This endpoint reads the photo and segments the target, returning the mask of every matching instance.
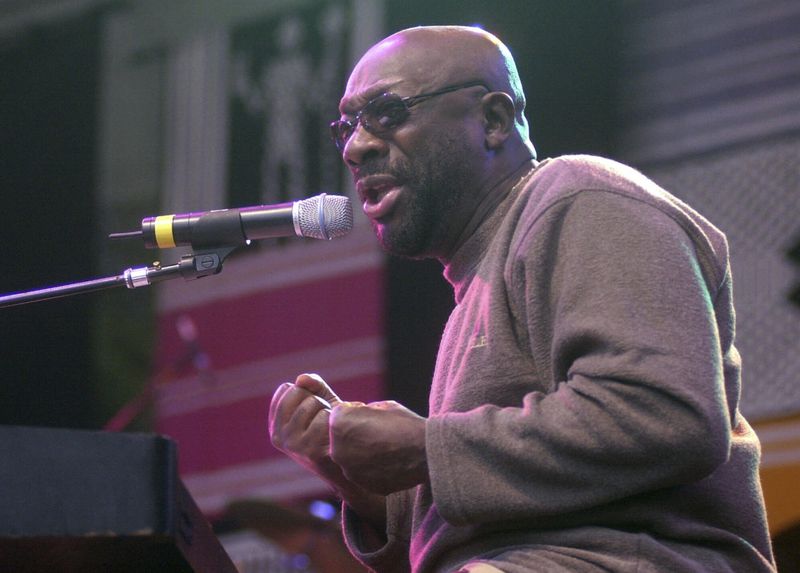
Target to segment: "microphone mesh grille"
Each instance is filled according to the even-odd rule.
[[[300,230],[300,236],[321,239],[334,239],[345,235],[353,228],[353,211],[349,197],[323,194],[297,202],[298,208],[297,222]]]

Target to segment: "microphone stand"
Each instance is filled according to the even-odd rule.
[[[179,262],[171,265],[163,266],[157,261],[153,265],[127,269],[118,275],[10,294],[0,296],[0,308],[8,307],[73,295],[81,293],[122,286],[132,289],[180,277],[190,280],[221,273],[223,261],[238,247],[212,248],[182,256]]]

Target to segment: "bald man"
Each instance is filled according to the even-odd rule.
[[[537,161],[524,114],[525,99],[512,56],[497,38],[479,29],[460,27],[421,27],[397,32],[369,50],[351,73],[332,132],[380,243],[390,253],[413,258],[438,258],[457,302],[443,334],[430,394],[430,417],[424,418],[394,402],[343,402],[319,376],[305,374],[277,389],[269,410],[272,443],[328,482],[343,499],[345,538],[352,553],[376,572],[712,572],[775,571],[758,477],[759,447],[756,436],[739,412],[740,363],[736,347],[726,238],[699,214],[634,170],[603,158],[573,156]]]

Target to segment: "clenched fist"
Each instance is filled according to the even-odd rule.
[[[274,392],[269,411],[269,433],[274,446],[327,482],[359,515],[371,524],[378,536],[382,535],[385,519],[385,500],[383,496],[367,490],[346,477],[341,468],[331,459],[330,434],[329,424],[332,410],[344,407],[358,407],[360,403],[343,402],[321,378],[314,374],[302,374],[292,383],[284,383]]]
[[[428,479],[425,445],[425,419],[394,401],[386,401],[367,404],[338,402],[332,409],[329,421],[330,457],[341,469],[347,479],[370,491],[384,495],[418,485]]]
[[[331,408],[341,402],[339,398],[327,384],[317,375],[304,374],[297,377],[294,384],[286,383],[278,387],[272,398],[269,415],[269,430],[272,444],[297,462],[332,484],[338,484],[346,479],[330,457],[328,422]]]

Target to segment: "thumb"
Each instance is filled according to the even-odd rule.
[[[302,388],[315,395],[322,398],[331,404],[331,408],[343,402],[338,396],[322,378],[317,374],[312,374],[306,373],[298,376],[295,381],[295,385]]]

